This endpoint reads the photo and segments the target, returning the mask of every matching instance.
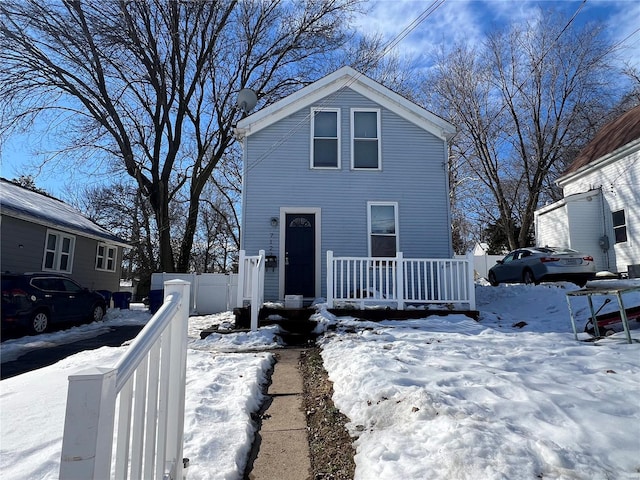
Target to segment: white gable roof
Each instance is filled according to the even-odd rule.
[[[48,227],[57,229],[104,241],[125,247],[130,246],[119,238],[87,218],[71,206],[59,200],[19,186],[13,183],[0,179],[0,210],[2,214]]]
[[[241,138],[249,136],[305,107],[312,105],[329,95],[344,88],[348,88],[366,97],[445,141],[455,133],[455,127],[448,122],[427,110],[422,108],[350,67],[346,66],[332,73],[273,104],[239,121],[236,128],[236,137]]]

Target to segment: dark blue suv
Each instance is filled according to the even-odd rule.
[[[83,323],[89,321],[101,321],[106,311],[106,303],[104,297],[98,293],[82,287],[73,280],[63,275],[43,273],[28,273],[24,274],[2,273],[1,280],[2,309],[1,314],[2,328],[25,327],[34,333],[44,333],[50,325],[58,323]]]

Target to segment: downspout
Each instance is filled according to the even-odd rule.
[[[241,214],[240,223],[240,250],[244,249],[245,214],[246,198],[246,188],[248,168],[247,169],[248,157],[248,151],[247,136],[243,135],[241,139],[242,141],[242,158],[243,164],[242,169],[241,192]]]

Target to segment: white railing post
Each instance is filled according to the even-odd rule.
[[[115,411],[116,387],[116,369],[92,368],[75,375],[69,376],[69,380],[59,479],[101,479],[108,478],[110,474]]]
[[[240,250],[239,256],[238,269],[238,283],[237,290],[236,307],[241,309],[244,305],[244,299],[245,279],[246,271],[245,258],[246,254],[245,250]]]
[[[260,300],[260,265],[263,260],[263,256],[259,256],[258,258],[251,258],[251,268],[252,282],[250,314],[251,331],[258,331],[258,318],[261,305]]]
[[[259,302],[260,308],[264,302],[264,283],[265,267],[265,263],[266,259],[264,250],[259,250],[260,261],[258,265],[259,271]]]
[[[183,480],[183,451],[186,369],[188,322],[190,307],[190,283],[180,280],[165,281],[165,299],[172,294],[179,295],[181,300],[174,319],[169,327],[171,338],[170,351],[169,396],[167,404],[169,414],[167,429],[166,457],[172,466],[170,470],[170,478],[174,480]]]
[[[468,290],[469,306],[470,310],[476,310],[475,285],[474,264],[475,260],[473,252],[469,252],[467,255],[468,281]]]
[[[327,267],[326,265],[327,273],[327,307],[331,309],[334,305],[334,270],[333,251],[329,250],[327,252]]]
[[[397,291],[397,306],[398,310],[404,310],[404,302],[405,298],[404,285],[404,272],[405,266],[402,252],[397,252],[396,259],[396,268],[395,279]]]

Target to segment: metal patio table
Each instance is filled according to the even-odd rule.
[[[586,296],[589,304],[594,331],[596,337],[600,337],[599,327],[593,305],[592,296],[614,296],[617,298],[619,310],[625,334],[626,334],[627,343],[632,343],[627,316],[622,297],[626,293],[640,291],[640,285],[634,285],[630,286],[619,287],[611,286],[600,286],[588,287],[567,293],[566,296],[575,339],[578,340],[576,325],[574,316],[571,304],[570,297],[577,297]]]

